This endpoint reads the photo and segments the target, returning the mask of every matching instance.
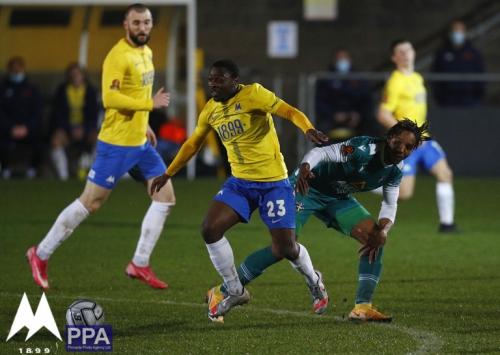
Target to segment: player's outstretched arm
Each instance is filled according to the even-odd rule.
[[[200,150],[204,142],[209,131],[205,131],[202,135],[198,135],[195,131],[191,137],[190,137],[184,142],[176,156],[165,172],[165,174],[159,176],[154,179],[150,189],[150,195],[152,196],[155,192],[159,192],[162,187],[168,182],[168,180],[184,166],[188,163],[191,158]]]
[[[314,129],[312,125],[306,115],[299,110],[283,101],[282,104],[277,108],[276,114],[290,121],[300,128],[305,132],[307,139],[320,145],[327,141],[328,141],[328,137],[321,132]]]

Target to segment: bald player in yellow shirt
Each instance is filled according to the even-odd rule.
[[[86,184],[82,195],[63,210],[46,236],[40,244],[29,249],[27,254],[32,270],[34,280],[43,290],[48,290],[49,286],[47,277],[48,259],[58,246],[67,239],[78,225],[91,214],[95,213],[106,200],[119,179],[128,172],[136,179],[150,186],[154,177],[164,172],[166,167],[160,156],[155,150],[156,138],[148,123],[149,113],[154,109],[168,106],[170,98],[161,88],[152,98],[152,91],[154,72],[151,49],[147,45],[153,24],[151,13],[148,8],[141,4],[135,4],[128,7],[125,12],[124,27],[127,33],[110,51],[103,64],[102,91],[103,103],[106,109],[105,117],[98,138],[96,159],[88,174]],[[133,259],[126,268],[126,273],[129,277],[137,278],[154,288],[163,289],[167,288],[167,284],[158,279],[149,266],[149,258],[162,231],[164,223],[175,201],[174,191],[170,181],[164,190],[152,195],[152,203],[143,220],[140,237]]]
[[[389,129],[399,121],[406,117],[415,122],[420,126],[426,122],[427,110],[427,95],[422,76],[414,71],[415,50],[410,42],[405,39],[397,39],[391,45],[391,60],[395,63],[396,67],[384,88],[382,101],[379,108],[378,121],[384,126]],[[440,223],[439,232],[448,233],[455,233],[459,231],[454,222],[454,203],[453,174],[448,164],[445,153],[439,144],[434,139],[422,143],[421,147],[404,161],[403,176],[400,186],[399,199],[408,199],[412,197],[414,191],[417,166],[432,174],[436,179],[436,194]]]
[[[210,206],[201,227],[201,232],[213,264],[227,285],[228,295],[208,310],[207,316],[213,321],[221,321],[223,316],[233,307],[248,302],[249,294],[244,288],[236,271],[232,249],[224,235],[230,228],[240,222],[247,223],[253,211],[257,209],[264,223],[268,226],[272,239],[271,245],[264,258],[288,259],[307,278],[319,283],[320,279],[313,269],[307,250],[295,242],[294,199],[293,189],[288,181],[286,168],[271,114],[276,114],[291,121],[302,130],[310,141],[321,144],[329,139],[314,128],[304,114],[277,97],[270,91],[258,84],[246,85],[239,84],[239,70],[236,64],[228,59],[222,59],[212,65],[208,79],[209,88],[212,99],[208,101],[200,115],[194,133],[183,145],[166,172],[154,180],[150,192],[152,194],[158,193],[174,174],[186,164],[200,149],[207,135],[212,129],[216,131],[227,150],[232,173],[215,197]]]

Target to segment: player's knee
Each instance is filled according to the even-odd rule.
[[[294,261],[295,259],[296,261],[299,256],[299,252],[298,248],[290,247],[289,249],[288,247],[283,255],[288,260]]]
[[[370,226],[370,228],[363,227],[362,223],[358,223],[350,232],[350,236],[361,244],[363,245],[366,244],[369,238],[369,232],[373,226]]]
[[[440,182],[451,183],[453,180],[453,172],[449,167],[446,169],[442,169],[436,177],[437,181]]]
[[[172,196],[166,196],[162,198],[155,196],[152,200],[157,202],[167,204],[170,206],[174,206],[176,203],[176,201],[175,196],[171,195]]]
[[[363,245],[366,244],[369,238],[369,234],[368,231],[362,231],[362,232],[354,234],[351,231],[351,237],[352,237],[358,241],[359,243]]]
[[[159,201],[167,203],[174,205],[176,201],[175,195],[171,184],[169,180],[169,183],[159,192],[159,196],[157,197]]]
[[[205,243],[210,244],[216,242],[222,238],[223,233],[220,233],[213,223],[210,223],[212,222],[204,220],[200,228],[200,232],[205,242]]]
[[[295,261],[299,256],[299,249],[298,245],[294,242],[295,243],[281,243],[275,246],[274,250],[275,258],[279,259],[280,258],[284,258],[291,261]]]
[[[86,208],[90,215],[94,214],[99,208],[99,207],[90,206],[86,206]]]
[[[102,205],[106,199],[93,199],[91,200],[85,199],[82,195],[79,199],[80,201],[90,214],[94,214]]]
[[[205,221],[204,220],[200,228],[200,232],[203,238],[206,240],[207,238],[211,233],[211,229],[209,225],[209,224]]]
[[[95,201],[89,204],[90,205],[85,205],[85,207],[89,213],[90,214],[92,215],[93,214],[101,207],[102,203],[103,202],[97,201]]]
[[[413,195],[413,191],[408,191],[400,190],[399,195],[400,196],[398,196],[400,200],[409,200]]]
[[[453,179],[453,172],[450,167],[446,159],[441,159],[432,167],[430,171],[433,176],[434,174],[434,176],[438,182],[451,183]]]

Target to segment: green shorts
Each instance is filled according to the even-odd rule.
[[[296,221],[295,235],[300,235],[301,230],[311,215],[314,215],[322,221],[329,228],[333,228],[349,237],[354,226],[364,219],[369,218],[373,218],[370,214],[355,198],[351,196],[343,198],[336,198],[323,195],[310,187],[307,197],[297,194],[295,200],[295,223]]]

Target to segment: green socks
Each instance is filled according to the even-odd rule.
[[[237,269],[238,276],[242,285],[244,286],[252,281],[259,276],[264,273],[264,270],[277,262],[269,246],[249,255],[244,261]],[[227,288],[225,282],[221,286],[221,292],[227,295]]]
[[[368,263],[368,255],[365,255],[359,262],[359,266],[358,271],[359,275],[358,288],[356,296],[356,304],[367,303],[372,303],[372,298],[378,283],[382,270],[382,262],[383,246],[379,250],[379,255],[377,260],[373,260],[371,264]]]

